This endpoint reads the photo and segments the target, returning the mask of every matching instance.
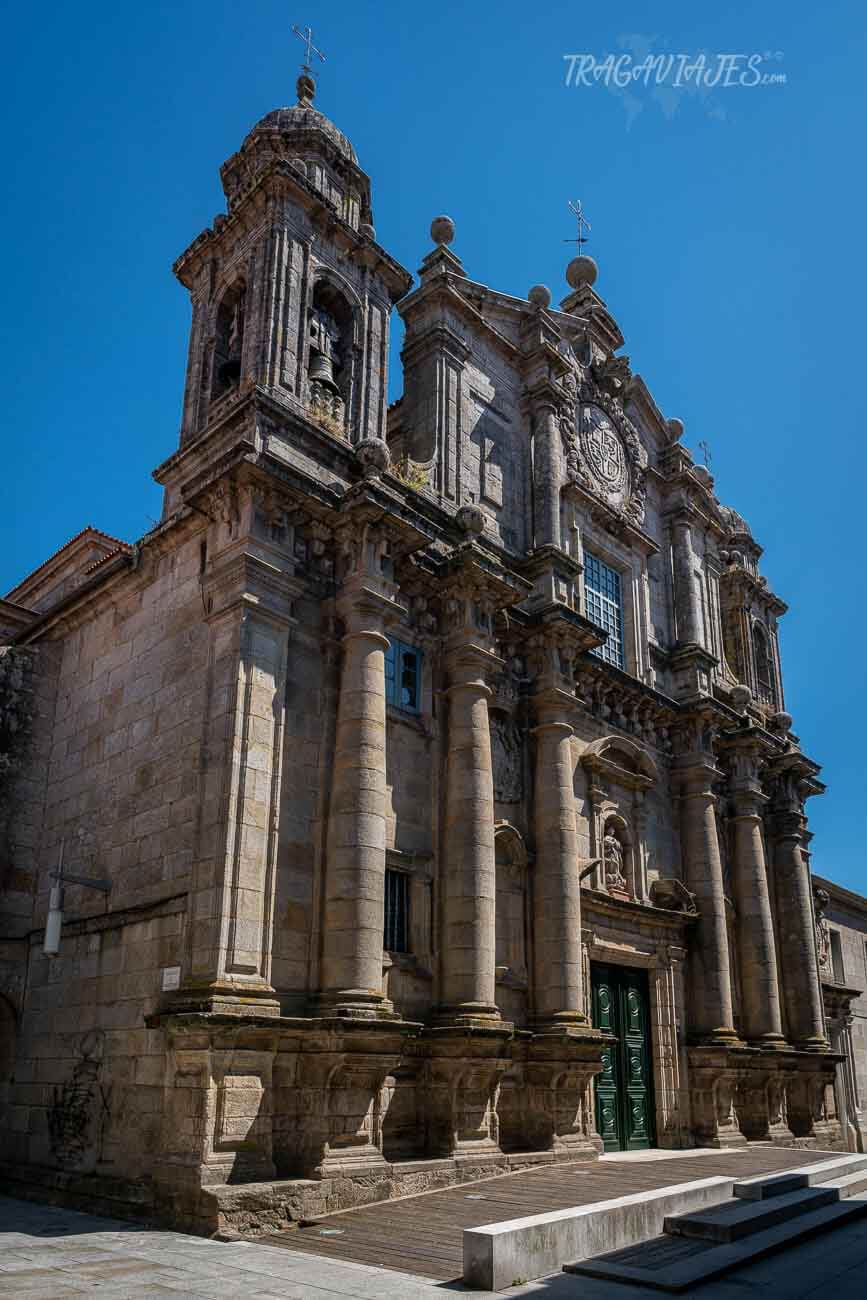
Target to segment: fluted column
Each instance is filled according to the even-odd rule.
[[[695,1037],[721,1043],[738,1041],[734,1028],[724,884],[716,818],[716,800],[712,784],[721,775],[709,757],[690,756],[693,760],[679,770],[680,781],[682,852],[687,885],[696,896],[699,918],[690,949],[691,1032]]]
[[[536,854],[534,873],[534,971],[536,1020],[540,1024],[585,1024],[581,938],[581,901],[571,739],[574,730],[567,720],[575,701],[559,691],[550,691],[536,698],[535,842]]]
[[[737,941],[742,985],[741,1028],[743,1036],[749,1041],[772,1047],[784,1046],[773,920],[763,837],[761,808],[765,798],[756,791],[738,790],[734,794],[734,887],[737,918]]]
[[[488,704],[491,692],[484,679],[488,656],[471,646],[462,646],[448,656],[448,748],[445,801],[444,854],[444,919],[442,976],[442,1015],[459,1024],[480,1017],[499,1020],[495,999],[495,940],[496,884],[492,764]]]
[[[704,645],[702,612],[695,570],[695,560],[692,547],[691,522],[688,514],[681,513],[674,516],[671,522],[672,553],[677,624],[677,638],[680,645]]]
[[[818,969],[810,876],[801,851],[804,817],[797,811],[782,811],[772,819],[776,896],[776,911],[781,969],[788,1035],[793,1044],[804,1049],[828,1050],[825,1032],[821,986]]]
[[[534,433],[533,478],[535,526],[535,545],[537,549],[544,546],[560,547],[561,434],[554,401],[542,401],[534,409],[535,428]]]

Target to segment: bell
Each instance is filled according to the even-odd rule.
[[[311,356],[309,376],[311,382],[317,381],[336,390],[337,386],[334,378],[332,362],[331,358],[322,352],[314,351]]]

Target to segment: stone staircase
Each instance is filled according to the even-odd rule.
[[[737,1268],[867,1214],[867,1155],[838,1157],[780,1175],[753,1178],[734,1184],[734,1199],[706,1209],[666,1217],[663,1234],[631,1246],[564,1266],[565,1272],[676,1293],[686,1291]]]

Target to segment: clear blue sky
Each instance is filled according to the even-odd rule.
[[[571,227],[566,201],[580,195],[593,225],[590,249],[601,267],[597,288],[622,326],[628,353],[665,413],[685,420],[687,445],[710,443],[718,492],[747,516],[763,546],[770,585],[792,606],[782,626],[787,702],[806,750],[823,764],[830,793],[810,803],[816,870],[867,893],[862,830],[865,804],[863,648],[867,642],[861,531],[865,515],[864,259],[867,20],[862,3],[639,4],[513,3],[332,3],[295,9],[273,0],[12,5],[1,5],[0,98],[4,144],[0,212],[5,248],[2,354],[5,467],[0,585],[4,591],[88,522],[129,540],[146,532],[161,511],[150,470],[176,446],[188,320],[186,295],[170,274],[171,262],[224,206],[217,170],[260,114],[292,101],[300,49],[290,24],[310,22],[326,55],[317,103],[351,138],[373,182],[377,238],[413,272],[427,249],[430,218],[443,210],[457,221],[455,248],[472,277],[519,295],[541,280],[560,298]],[[692,91],[566,87],[564,53],[641,54],[646,47],[659,54],[773,53],[766,70],[787,75],[784,85]]]

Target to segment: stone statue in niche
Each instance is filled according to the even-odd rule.
[[[830,936],[824,914],[830,902],[830,896],[825,889],[814,889],[816,935],[818,964],[821,971],[828,971],[830,967]]]
[[[505,803],[520,802],[523,796],[523,779],[520,737],[516,726],[507,716],[492,714],[490,721],[494,795],[496,801]]]
[[[603,852],[606,887],[623,892],[627,892],[627,883],[624,871],[624,850],[620,839],[615,830],[610,825],[606,830],[603,841]]]

